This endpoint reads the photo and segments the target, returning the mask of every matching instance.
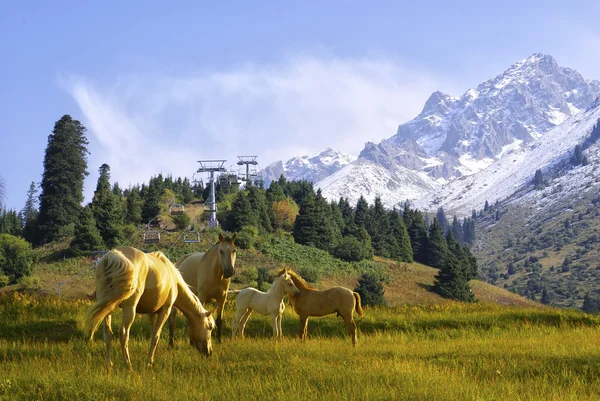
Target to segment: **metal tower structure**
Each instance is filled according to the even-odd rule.
[[[246,172],[245,177],[242,177],[242,181],[245,181],[246,183],[251,182],[250,171],[250,164],[255,166],[259,163],[256,160],[257,156],[238,156],[238,160],[237,164],[241,166],[244,165],[246,166]]]
[[[227,170],[224,166],[226,160],[203,160],[198,162],[200,166],[197,172],[202,173],[208,172],[209,174],[210,195],[209,196],[209,207],[210,205],[209,214],[208,227],[215,227],[219,225],[216,215],[217,207],[215,199],[215,179],[214,172],[226,172]]]

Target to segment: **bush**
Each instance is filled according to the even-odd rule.
[[[366,243],[351,235],[348,235],[341,239],[338,243],[334,248],[332,252],[333,256],[343,260],[351,262],[354,261],[359,261],[370,258],[372,255],[369,254],[368,247]]]
[[[177,215],[173,216],[173,222],[178,230],[183,230],[187,228],[190,224],[192,220],[188,214],[184,213],[185,214]]]
[[[0,234],[0,267],[3,273],[16,279],[29,275],[36,260],[36,256],[31,247],[31,244],[21,238],[6,234]]]
[[[22,286],[23,284],[24,289],[30,291],[35,291],[41,289],[40,278],[36,276],[23,276],[25,277],[21,277],[18,281]]]
[[[258,229],[253,226],[244,226],[241,231],[237,233],[236,241],[235,242],[236,246],[242,249],[249,249],[253,246],[255,239],[258,235]]]
[[[242,284],[248,286],[256,287],[259,284],[257,283],[258,277],[258,270],[254,267],[247,267],[240,270],[231,278],[234,283]]]
[[[358,284],[354,291],[360,294],[362,305],[377,306],[385,306],[384,291],[385,293],[381,278],[378,274],[371,272],[367,272],[362,274],[361,278],[359,279]]]
[[[0,288],[5,286],[8,285],[9,281],[9,277],[3,274],[0,274]]]

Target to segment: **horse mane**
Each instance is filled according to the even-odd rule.
[[[315,290],[315,288],[310,285],[301,277],[295,272],[289,269],[287,269],[287,273],[289,274],[297,288],[301,290]],[[285,267],[278,272],[277,277],[281,276],[285,271]]]

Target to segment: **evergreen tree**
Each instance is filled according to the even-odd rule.
[[[268,208],[266,194],[264,190],[256,186],[250,186],[248,190],[248,200],[252,209],[253,225],[258,228],[268,232],[272,231],[272,226]]]
[[[85,136],[85,127],[78,121],[72,119],[68,114],[56,122],[53,132],[49,136],[44,161],[44,170],[41,183],[40,206],[38,221],[38,243],[46,243],[66,237],[73,233],[74,225],[78,217],[83,199],[83,182],[87,172],[87,146],[88,142]]]
[[[319,227],[322,226],[322,221],[319,221],[319,218],[314,195],[309,194],[300,208],[299,214],[296,219],[293,233],[295,242],[306,245],[315,246],[320,242],[319,235],[320,230]]]
[[[192,201],[194,197],[194,193],[193,192],[189,181],[187,177],[182,181],[181,186],[181,197],[182,201],[184,204],[188,204]]]
[[[395,208],[389,213],[391,247],[390,245],[390,256],[396,260],[403,262],[413,262],[413,252],[409,236],[403,219]]]
[[[427,250],[427,231],[423,215],[420,211],[411,209],[406,202],[404,209],[403,218],[407,231],[408,232],[413,253],[413,257],[416,262],[426,264],[428,263]]]
[[[0,176],[0,210],[3,210],[5,206],[6,192],[6,185],[1,175]]]
[[[437,211],[436,217],[441,227],[444,234],[445,234],[449,231],[450,227],[450,226],[444,211],[442,207],[439,207]]]
[[[37,189],[35,183],[31,181],[30,187],[27,193],[27,198],[25,206],[21,212],[22,217],[23,221],[23,236],[27,241],[32,243],[35,242],[36,236],[36,230],[38,214],[39,214],[37,207]]]
[[[593,295],[589,292],[585,294],[583,304],[581,310],[587,313],[592,313],[594,314],[600,312],[600,297]]]
[[[368,232],[371,237],[373,249],[376,255],[384,257],[390,257],[390,244],[391,232],[387,213],[384,208],[380,197],[376,196],[373,207],[369,211],[369,217],[365,224]]]
[[[159,201],[162,190],[161,184],[162,178],[159,181],[158,177],[150,180],[148,187],[146,188],[142,197],[143,201],[142,212],[142,222],[146,223],[156,217],[160,212],[160,208]]]
[[[315,204],[317,211],[317,215],[321,222],[320,233],[320,241],[316,246],[321,249],[327,250],[331,250],[335,243],[341,239],[341,232],[335,222],[332,213],[330,206],[326,199],[324,198],[320,189],[318,189],[315,198]]]
[[[465,218],[463,221],[463,235],[464,243],[472,245],[474,242],[476,238],[475,231],[475,223],[474,219],[469,219]]]
[[[247,196],[245,195],[244,191],[239,191],[232,205],[232,207],[225,220],[224,225],[229,231],[238,232],[245,226],[252,225],[256,223],[256,218],[254,217],[252,208]]]
[[[22,236],[23,224],[21,214],[16,212],[15,210],[0,210],[0,234],[4,233],[9,234],[13,236]]]
[[[536,190],[540,190],[544,188],[545,186],[544,179],[542,173],[543,172],[539,169],[537,169],[535,173],[534,180],[534,187]]]
[[[450,232],[446,240],[447,244],[446,246],[448,250],[445,263],[440,268],[440,270],[436,276],[434,287],[442,296],[449,298],[472,303],[475,299],[469,284],[468,269],[456,255],[460,253],[460,246]],[[439,224],[434,220],[432,227]],[[441,229],[434,230],[441,232]]]
[[[138,187],[134,187],[130,190],[126,200],[126,222],[136,225],[140,224],[142,220],[142,201],[140,197],[140,192]]]
[[[429,234],[427,240],[427,265],[439,269],[448,264],[448,248],[441,227],[435,217],[431,226],[430,225]]]
[[[464,241],[463,228],[458,219],[456,215],[454,215],[453,220],[451,227],[451,231],[457,241],[461,244],[462,244],[466,241]]]
[[[579,144],[575,146],[573,154],[571,158],[571,163],[573,166],[577,166],[582,164],[584,158],[583,153],[582,147]]]
[[[360,295],[362,304],[366,306],[385,306],[385,302],[384,295],[385,291],[381,279],[376,274],[370,273],[363,273],[358,282],[358,286],[353,290]]]
[[[335,229],[336,231],[342,233],[345,227],[345,223],[343,218],[342,211],[339,206],[339,204],[334,201],[331,201],[329,205],[330,211],[331,209],[331,214],[332,220],[335,225]]]
[[[74,237],[70,245],[71,252],[76,256],[88,255],[92,250],[100,250],[103,246],[103,240],[96,226],[96,222],[94,219],[91,206],[87,205],[81,210],[77,224],[75,226],[74,233]]]
[[[91,205],[91,209],[99,232],[105,245],[110,248],[117,246],[122,238],[122,218],[121,197],[117,198],[111,189],[110,182],[110,168],[107,164],[103,164],[99,169],[99,176],[96,189]]]
[[[357,203],[354,214],[354,223],[358,226],[366,228],[367,226],[367,222],[369,218],[369,205],[365,199],[361,194]]]
[[[267,193],[267,198],[270,203],[280,201],[286,199],[286,196],[282,188],[278,182],[276,181],[272,181],[274,182],[271,182],[270,186],[266,193]]]
[[[341,211],[343,220],[344,222],[344,226],[347,226],[354,223],[354,211],[347,199],[340,197],[340,199],[338,203],[338,205]]]
[[[487,213],[489,210],[489,204],[487,200],[485,202],[483,211]]]

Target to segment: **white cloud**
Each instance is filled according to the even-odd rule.
[[[123,186],[148,180],[150,176],[159,173],[190,177],[197,168],[197,159],[227,159],[227,166],[235,164],[238,155],[258,155],[261,166],[298,155],[315,154],[327,147],[333,147],[348,153],[358,154],[367,141],[379,141],[394,134],[398,124],[417,116],[430,93],[446,86],[439,78],[416,68],[406,68],[395,58],[353,59],[294,57],[273,65],[247,65],[226,71],[200,73],[183,77],[141,75],[117,78],[113,86],[101,87],[91,79],[72,76],[62,80],[62,84],[81,108],[90,141],[89,167],[92,173],[86,186],[88,199],[97,178],[95,171],[105,161],[111,166],[112,178]]]

